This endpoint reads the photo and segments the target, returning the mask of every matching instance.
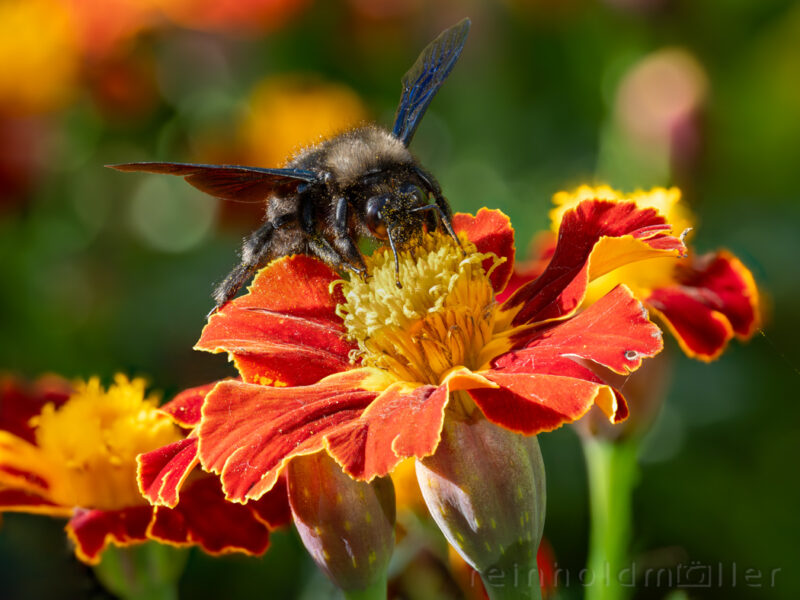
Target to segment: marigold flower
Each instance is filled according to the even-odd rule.
[[[690,255],[687,261],[664,257],[630,264],[592,282],[584,301],[586,305],[596,301],[615,286],[624,283],[653,312],[665,323],[687,356],[706,361],[717,359],[734,336],[744,340],[750,338],[759,326],[759,296],[753,275],[736,257],[725,249],[703,255]],[[520,267],[506,293],[537,277],[548,264],[549,257],[556,245],[555,235],[566,212],[582,202],[594,198],[617,203],[633,202],[640,208],[656,208],[680,231],[689,232],[695,217],[681,201],[680,190],[655,188],[647,192],[641,191],[625,195],[606,186],[598,187],[582,186],[572,193],[560,192],[554,196],[555,208],[551,211],[552,235],[539,237],[531,263]]]
[[[511,431],[532,435],[577,419],[596,403],[614,421],[628,415],[624,397],[580,362],[593,362],[623,374],[638,368],[643,358],[661,351],[661,336],[627,288],[619,287],[584,311],[576,314],[591,280],[628,262],[656,256],[679,256],[686,248],[654,209],[639,209],[633,204],[592,200],[566,212],[553,260],[540,278],[520,288],[501,305],[496,300],[513,270],[514,232],[503,213],[482,209],[477,216],[455,215],[454,223],[467,255],[447,236],[427,233],[412,253],[400,253],[400,288],[396,287],[393,261],[385,249],[367,259],[370,278],[345,281],[320,261],[303,255],[279,259],[260,271],[248,292],[212,315],[196,348],[229,353],[243,380],[225,380],[184,402],[181,411],[192,416],[197,457],[205,470],[219,474],[227,498],[239,503],[258,499],[275,485],[292,457],[327,451],[352,478],[368,481],[388,473],[405,458],[431,456],[439,445],[446,409],[480,415]],[[178,445],[142,456],[141,486],[156,500],[176,494],[186,467]],[[451,391],[467,391],[452,403]]]
[[[225,502],[217,480],[207,476],[188,481],[181,501],[172,508],[150,506],[139,492],[136,479],[136,455],[183,439],[182,432],[157,408],[155,396],[145,396],[145,381],[117,375],[114,383],[105,391],[97,378],[71,386],[60,380],[42,380],[29,389],[10,379],[2,384],[0,399],[0,511],[26,512],[69,518],[66,529],[80,559],[91,564],[99,562],[101,553],[109,543],[120,546],[151,540],[177,545],[197,544],[210,553],[233,551],[260,553],[266,549],[269,537],[268,516],[276,512],[264,510],[267,502],[246,507]]]

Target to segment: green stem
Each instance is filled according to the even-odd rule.
[[[387,596],[387,576],[385,571],[384,575],[366,589],[362,590],[345,591],[343,592],[345,600],[386,600]]]
[[[542,600],[538,569],[534,560],[533,565],[516,565],[509,569],[493,568],[486,571],[481,577],[490,600]]]
[[[587,464],[590,499],[591,524],[587,578],[586,600],[623,600],[629,596],[634,583],[628,552],[632,529],[632,495],[637,479],[638,440],[610,441],[584,437],[583,446]]]
[[[187,550],[163,545],[152,542],[126,547],[109,546],[103,553],[101,562],[94,569],[98,579],[107,590],[124,600],[178,600],[177,585],[186,562],[188,554]]]

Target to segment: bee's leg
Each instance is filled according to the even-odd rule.
[[[428,232],[432,232],[436,230],[439,224],[438,212],[433,210],[429,210],[426,215],[426,224]]]
[[[294,214],[285,214],[265,223],[246,238],[243,244],[241,253],[242,261],[225,278],[215,289],[212,295],[216,305],[209,315],[231,300],[257,269],[265,265],[272,258],[270,253],[272,236],[274,231],[286,225],[294,219]]]
[[[463,254],[466,255],[460,240],[457,236],[452,226],[451,220],[449,216],[438,202],[436,203],[427,205],[413,209],[412,212],[423,211],[429,211],[434,212],[438,215],[439,219],[450,236],[454,239],[461,249]]]
[[[461,249],[463,254],[466,254],[461,243],[452,226],[452,212],[448,202],[444,197],[438,184],[434,178],[420,167],[414,167],[415,173],[421,180],[435,199],[437,211],[443,226],[449,235],[454,239]]]
[[[399,259],[398,253],[393,237],[393,232],[392,228],[387,228],[387,236],[391,250],[393,254],[395,268],[396,284],[397,288],[402,289],[402,284],[400,280]]]
[[[350,264],[351,269],[363,278],[367,276],[366,266],[362,256],[349,232],[349,206],[345,197],[337,198],[333,228],[335,236],[334,243],[335,248],[339,251]]]
[[[310,251],[326,263],[332,267],[339,270],[344,269],[359,274],[361,271],[346,261],[331,243],[316,227],[314,210],[315,208],[310,198],[303,202],[301,209],[301,214],[300,223],[302,228],[307,235],[307,241]]]
[[[216,304],[211,314],[232,299],[257,268],[257,262],[260,255],[267,249],[275,229],[271,222],[267,222],[245,239],[242,249],[242,260],[225,278],[215,289],[212,296]]]
[[[460,240],[454,230],[452,224],[450,207],[443,195],[440,192],[435,195],[437,210],[441,221],[446,231],[456,242],[461,249],[463,254],[466,255],[466,252],[463,247]]]
[[[328,240],[320,234],[314,234],[308,238],[309,249],[320,259],[335,269],[342,269],[350,271],[360,275],[361,271],[357,269],[342,258],[342,257]]]
[[[461,249],[461,253],[466,257],[467,252],[461,244],[461,241],[456,234],[455,230],[453,228],[453,224],[450,213],[450,206],[441,194],[436,194],[436,208],[439,213],[439,219],[450,237],[453,238]]]

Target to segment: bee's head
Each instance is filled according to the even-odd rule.
[[[376,238],[389,241],[399,246],[404,246],[417,237],[423,230],[423,225],[431,226],[430,211],[424,210],[431,205],[428,192],[421,186],[411,182],[407,182],[370,197],[365,206],[364,221],[369,230]],[[435,219],[432,223],[435,228]]]

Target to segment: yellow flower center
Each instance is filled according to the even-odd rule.
[[[181,435],[168,417],[157,411],[157,400],[151,395],[145,399],[145,384],[143,379],[130,380],[118,374],[114,384],[105,392],[97,378],[92,378],[88,383],[79,385],[69,400],[59,408],[48,404],[34,421],[37,445],[43,462],[50,465],[51,500],[61,505],[108,510],[112,510],[146,503],[138,491],[136,479],[136,455],[179,440]]]
[[[365,281],[355,276],[342,284],[346,302],[337,307],[337,314],[343,318],[350,339],[358,342],[357,354],[363,365],[381,368],[403,381],[438,385],[449,370],[461,366],[477,371],[491,356],[486,353],[503,324],[499,322],[494,292],[482,263],[486,258],[495,258],[494,267],[504,261],[491,254],[478,253],[470,242],[462,240],[465,253],[450,237],[437,233],[424,235],[417,246],[399,254],[399,278],[402,288],[396,285],[394,256],[387,248],[366,259],[369,276]]]

